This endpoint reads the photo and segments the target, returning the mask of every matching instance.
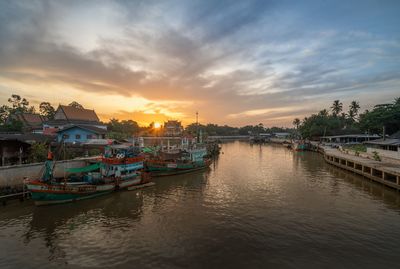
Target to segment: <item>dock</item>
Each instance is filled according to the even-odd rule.
[[[376,161],[362,157],[356,156],[351,155],[340,152],[340,150],[324,147],[320,151],[324,156],[325,161],[333,165],[346,170],[353,172],[369,179],[380,183],[400,191],[400,166],[392,163]]]

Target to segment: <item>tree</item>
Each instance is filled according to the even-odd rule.
[[[8,101],[9,105],[2,105],[0,108],[0,119],[1,131],[21,131],[23,124],[15,117],[10,117],[19,113],[34,113],[35,111],[34,106],[29,107],[29,102],[25,98],[21,98],[18,94],[12,94]]]
[[[110,133],[109,134],[109,138],[120,139],[130,137],[135,134],[139,132],[140,128],[136,121],[131,120],[127,120],[119,121],[118,119],[112,118],[107,124],[107,128]]]
[[[9,116],[10,112],[10,107],[9,107],[6,105],[2,105],[0,108],[0,125],[1,125],[5,124]]]
[[[53,119],[55,114],[55,108],[48,102],[41,102],[39,106],[39,110],[41,115],[49,119]]]
[[[317,114],[323,117],[328,117],[329,114],[327,110],[325,109],[322,110]]]
[[[338,116],[340,112],[341,112],[343,108],[343,104],[338,100],[336,100],[332,103],[334,104],[331,106],[332,111],[332,115],[334,116]]]
[[[71,102],[68,106],[69,106],[80,109],[84,109],[84,107],[82,105],[75,101]]]
[[[376,105],[373,109],[369,111],[365,111],[364,113],[360,114],[359,121],[359,126],[362,131],[368,131],[371,133],[382,133],[382,127],[385,127],[387,134],[392,134],[400,129],[400,104],[397,103],[398,97],[393,103]]]
[[[358,115],[358,110],[359,112],[360,107],[359,103],[356,101],[352,101],[349,107],[349,112],[348,114],[350,119],[354,121],[355,121]]]
[[[21,98],[20,96],[16,94],[12,94],[8,101],[11,105],[11,109],[10,113],[21,112],[28,112],[29,109],[31,110],[33,109],[34,111],[34,107],[29,107],[29,103],[26,98]]]
[[[48,149],[47,145],[44,143],[33,143],[30,148],[29,150],[29,154],[28,158],[29,162],[35,163],[36,162],[41,162],[46,160]]]
[[[293,120],[293,124],[296,128],[297,129],[298,129],[301,123],[300,119],[296,118]]]

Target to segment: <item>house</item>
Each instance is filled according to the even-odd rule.
[[[183,128],[180,121],[174,120],[170,120],[166,122],[164,122],[164,135],[167,136],[181,136],[183,132]]]
[[[7,121],[9,122],[14,120],[18,121],[22,123],[22,131],[25,133],[39,133],[39,134],[43,133],[43,125],[47,118],[35,113],[25,113],[19,112],[21,113],[17,113],[10,115],[10,116]]]
[[[320,138],[320,142],[325,143],[329,143],[348,144],[355,144],[362,143],[366,141],[375,140],[380,138],[380,136],[375,134],[374,135],[366,134],[351,134],[347,135],[343,135],[327,136],[323,136]]]
[[[72,106],[59,105],[57,109],[53,120],[48,121],[44,123],[43,133],[48,134],[55,134],[61,129],[75,125],[93,127],[105,130],[107,130],[106,125],[102,124],[99,119],[95,111],[93,110],[81,108],[72,107]]]
[[[377,152],[380,156],[397,159],[400,160],[400,131],[398,131],[398,132],[392,135],[388,138],[384,138],[371,141],[364,142],[367,148],[367,153],[372,153]]]
[[[51,142],[49,137],[40,134],[26,133],[24,134],[18,133],[14,134],[0,134],[0,166],[19,164],[26,163],[28,159],[31,145],[35,143],[47,143]]]
[[[57,141],[59,142],[72,143],[81,143],[79,144],[85,143],[89,140],[96,139],[105,139],[105,137],[107,130],[103,128],[99,128],[95,126],[85,125],[69,125],[57,131]]]

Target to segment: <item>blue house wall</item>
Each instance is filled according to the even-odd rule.
[[[64,136],[64,142],[69,143],[78,142],[83,143],[90,139],[102,138],[102,136],[92,131],[84,129],[78,127],[75,127],[59,131],[57,135],[57,141],[60,142]]]

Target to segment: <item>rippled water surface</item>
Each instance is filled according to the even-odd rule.
[[[316,153],[294,153],[280,146],[268,145],[250,145],[244,141],[223,144],[223,152],[208,171],[187,175],[156,179],[155,187],[134,191],[121,192],[91,200],[70,204],[42,207],[35,207],[31,202],[15,203],[0,208],[0,268],[222,268],[400,268],[400,194],[355,175],[330,166]]]

